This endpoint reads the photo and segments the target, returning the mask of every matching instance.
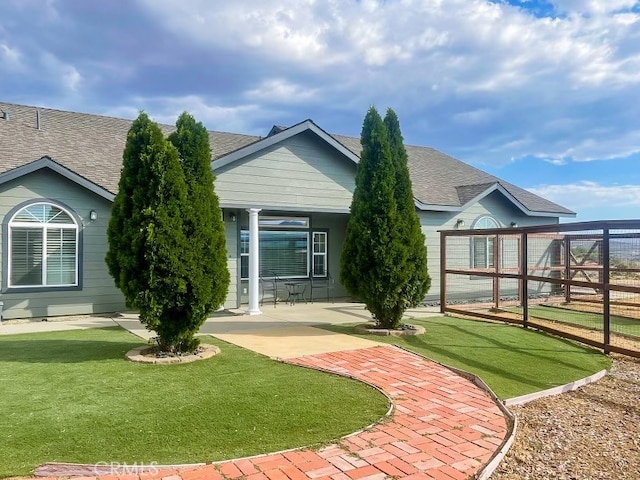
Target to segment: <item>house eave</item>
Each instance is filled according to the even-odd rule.
[[[221,202],[220,207],[224,209],[229,209],[246,210],[250,208],[259,208],[264,211],[294,212],[299,213],[321,213],[344,214],[350,213],[350,208],[342,208],[324,207],[320,206],[316,207],[305,207],[277,204],[259,204],[261,205],[232,202]]]
[[[527,216],[534,217],[550,217],[555,218],[559,217],[568,218],[575,218],[576,212],[560,212],[538,211],[528,209],[510,193],[498,182],[496,182],[486,189],[462,205],[454,205],[426,204],[419,201],[415,200],[416,207],[422,211],[455,212],[462,212],[482,199],[497,190],[518,209]]]

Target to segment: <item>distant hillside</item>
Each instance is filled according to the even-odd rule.
[[[629,238],[627,239],[612,239],[610,242],[610,257],[626,262],[640,262],[640,238]],[[582,241],[575,245],[572,242],[572,251],[575,256],[580,259],[589,251],[595,242]],[[599,252],[596,248],[589,256],[591,260],[598,261]]]

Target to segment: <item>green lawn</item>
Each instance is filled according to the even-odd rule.
[[[453,317],[437,317],[409,322],[425,326],[426,334],[408,337],[367,337],[387,343],[396,344],[444,364],[462,369],[477,375],[485,381],[498,397],[505,399],[554,387],[585,377],[610,366],[609,359],[598,351],[585,347],[573,342],[519,327],[502,324],[460,319]],[[353,326],[329,326],[330,331],[353,334]]]
[[[543,319],[562,322],[601,330],[603,329],[603,318],[602,314],[591,313],[587,312],[580,312],[563,308],[558,308],[543,306],[538,306],[529,308],[530,315]],[[631,336],[640,337],[640,320],[621,316],[611,315],[610,320],[611,331]]]
[[[207,339],[221,347],[222,353],[208,360],[182,365],[143,365],[124,361],[124,353],[142,342],[119,328],[90,330],[0,337],[0,477],[29,474],[36,465],[52,461],[68,462],[171,463],[214,461],[324,442],[352,432],[380,419],[388,407],[387,399],[377,391],[359,382],[277,362],[226,343]]]

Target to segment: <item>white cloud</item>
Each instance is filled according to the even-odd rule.
[[[246,97],[255,101],[261,101],[268,100],[286,104],[291,103],[309,102],[318,98],[318,89],[314,88],[309,88],[303,85],[294,84],[282,78],[266,79],[255,89],[252,89],[246,92]]]
[[[586,132],[585,138],[573,139],[571,146],[565,148],[557,144],[555,151],[537,152],[533,156],[555,164],[562,165],[572,161],[579,162],[601,160],[614,160],[628,157],[640,152],[640,128],[635,129],[633,124],[628,131],[618,132],[607,129]],[[566,140],[560,143],[567,144]]]
[[[139,97],[132,99],[133,105],[124,105],[104,110],[102,114],[116,117],[135,118],[142,109],[155,121],[162,124],[174,125],[178,117],[182,112],[186,111],[193,115],[196,120],[203,123],[210,130],[246,133],[255,133],[262,136],[267,132],[251,132],[250,120],[261,114],[257,105],[253,104],[246,104],[227,106],[218,104],[214,101],[209,101],[198,96],[188,95],[189,96],[171,97],[167,96],[157,97]]]
[[[41,59],[41,63],[44,68],[47,75],[48,75],[68,92],[71,93],[76,93],[83,81],[83,77],[74,65],[69,64],[62,61],[52,54],[48,52],[43,52]]]
[[[5,43],[0,43],[0,64],[5,68],[18,69],[22,67],[21,59],[22,55],[20,51],[16,48],[11,47]]]
[[[314,16],[315,10],[313,0],[286,0],[275,4],[252,0],[240,2],[211,2],[207,0],[195,0],[188,2],[168,0],[140,0],[142,4],[171,30],[205,45],[213,45],[236,49],[249,48],[276,57],[297,60],[311,56],[321,58],[321,53],[327,49],[323,39],[323,32],[329,27],[321,19]]]
[[[182,110],[198,110],[211,119],[211,127],[239,131],[273,115],[272,122],[312,117],[331,130],[345,134],[344,127],[330,122],[360,120],[369,105],[394,108],[402,120],[404,137],[412,143],[431,144],[463,159],[498,164],[533,156],[555,163],[623,157],[640,150],[636,99],[640,86],[640,19],[636,0],[550,0],[557,9],[550,17],[536,16],[525,7],[514,6],[505,1],[469,0],[284,0],[274,3],[261,0],[137,0],[137,7],[130,9],[130,22],[98,29],[94,42],[93,30],[79,28],[91,9],[51,0],[44,5],[69,29],[60,28],[60,42],[56,50],[31,35],[29,49],[17,42],[19,35],[0,34],[0,43],[20,52],[32,75],[35,71],[70,94],[117,95],[111,102],[128,105],[134,97],[171,118]],[[10,0],[15,8],[41,15],[34,0]],[[50,51],[53,61],[41,68],[42,51]],[[87,49],[66,47],[86,40]],[[134,49],[136,42],[154,47]],[[90,90],[96,86],[106,89],[100,93]],[[121,45],[115,32],[124,33]],[[87,53],[93,45],[95,58]],[[82,61],[74,56],[81,49]]]
[[[82,81],[82,77],[76,68],[70,65],[68,65],[63,67],[62,74],[62,81],[64,86],[69,90],[73,91],[77,91],[78,87]]]
[[[392,75],[398,84],[442,85],[443,76],[458,91],[511,91],[523,88],[530,91],[542,77],[541,88],[550,82],[564,82],[567,90],[596,85],[624,85],[640,81],[639,57],[618,56],[616,45],[636,29],[640,16],[635,13],[605,17],[536,18],[517,8],[476,0],[463,0],[345,1],[282,0],[276,4],[253,0],[235,2],[139,0],[168,29],[181,36],[190,38],[204,46],[228,49],[232,51],[253,50],[255,54],[281,63],[293,63],[305,71],[326,70],[325,77],[333,76],[337,81],[359,78],[371,68],[378,72],[371,80],[384,80]],[[578,9],[584,2],[565,2],[564,8]],[[618,0],[615,10],[631,2]],[[594,0],[589,8],[606,3]]]
[[[591,208],[605,206],[612,211],[628,207],[640,207],[640,185],[603,185],[599,183],[590,181],[583,181],[578,183],[566,184],[545,185],[527,189],[534,193],[578,212]]]

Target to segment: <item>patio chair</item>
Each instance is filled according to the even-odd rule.
[[[273,299],[274,308],[275,308],[278,300],[278,284],[280,280],[279,276],[274,272],[262,272],[259,280],[260,282],[261,298],[260,305],[262,306],[265,298],[265,294],[271,294]]]
[[[328,270],[326,276],[320,277],[314,277],[312,273],[313,272],[309,272],[310,292],[310,302],[313,303],[314,297],[314,290],[321,289],[326,291],[326,295],[327,301],[331,300],[332,304],[334,301],[333,292],[335,284],[334,280]]]

